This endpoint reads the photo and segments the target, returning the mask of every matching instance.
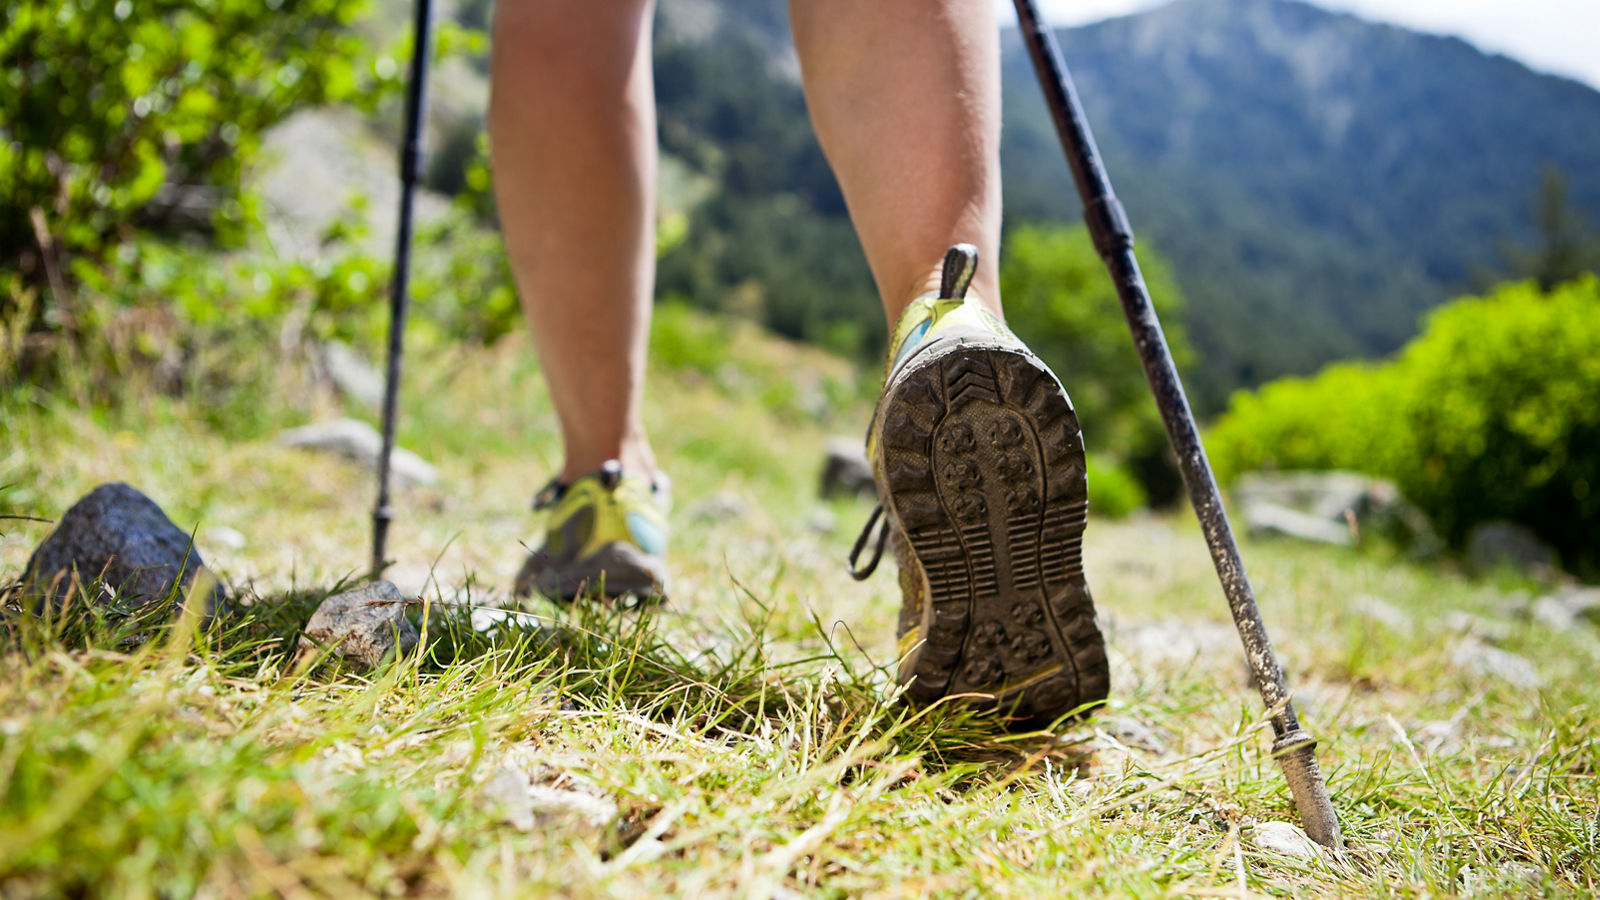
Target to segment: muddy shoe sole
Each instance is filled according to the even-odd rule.
[[[1078,421],[1066,393],[1039,359],[1012,346],[956,341],[957,346],[910,363],[887,389],[880,443],[885,500],[924,579],[917,646],[905,656],[901,674],[909,699],[922,704],[961,694],[1025,727],[1044,726],[1068,714],[1085,712],[1108,697],[1109,675],[1104,644],[1083,572],[1081,547],[1088,503],[1084,452]]]

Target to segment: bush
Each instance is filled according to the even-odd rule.
[[[1096,518],[1122,518],[1147,505],[1146,494],[1140,482],[1124,467],[1107,457],[1091,454],[1087,460],[1087,469],[1091,511]]]
[[[1587,577],[1600,574],[1600,303],[1600,281],[1590,275],[1544,294],[1532,283],[1508,284],[1489,297],[1460,299],[1430,314],[1425,330],[1392,361],[1381,365],[1337,365],[1312,379],[1277,382],[1253,394],[1237,394],[1207,441],[1223,478],[1251,468],[1349,468],[1393,479],[1427,513],[1445,538],[1459,547],[1475,524],[1499,518],[1520,522],[1558,550],[1568,568]]]
[[[262,132],[298,107],[356,95],[360,42],[346,26],[366,0],[0,0],[0,197],[0,319],[11,331],[74,328],[68,297],[78,261],[100,259],[142,231],[202,230],[231,240],[240,237],[254,218],[239,189],[239,174],[252,158]]]
[[[1154,505],[1168,505],[1181,495],[1181,481],[1168,459],[1166,437],[1113,284],[1084,227],[1026,226],[1009,231],[999,272],[1008,323],[1061,378],[1071,396],[1090,447],[1122,458]],[[1173,355],[1181,366],[1191,355],[1180,321],[1183,300],[1160,255],[1144,247],[1140,255],[1153,300],[1162,319]]]

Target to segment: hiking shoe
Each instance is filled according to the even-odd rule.
[[[962,694],[1026,727],[1044,726],[1070,713],[1083,713],[1106,698],[1110,686],[1107,659],[1082,567],[1081,542],[1088,504],[1084,449],[1077,419],[1060,381],[994,315],[964,296],[977,264],[975,247],[959,244],[946,255],[940,294],[915,300],[899,320],[867,444],[881,500],[851,555],[852,574],[864,579],[891,538],[905,601],[900,616],[900,677],[912,702],[928,703]],[[876,523],[878,527],[874,557],[863,569],[856,566]]]
[[[669,489],[664,475],[652,481],[623,473],[619,461],[607,461],[599,471],[576,479],[567,485],[556,478],[534,497],[533,509],[547,512],[543,544],[529,555],[515,580],[514,594],[525,597],[537,592],[553,599],[569,601],[582,595],[611,599],[631,595],[641,601],[665,601],[667,579],[664,557],[666,546],[666,510],[669,505]]]

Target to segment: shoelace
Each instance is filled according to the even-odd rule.
[[[869,516],[848,557],[847,570],[856,581],[864,581],[874,572],[882,557],[889,533],[889,520],[884,514],[884,506],[880,501]],[[869,541],[874,525],[878,525],[878,532],[872,557],[863,568],[858,566],[858,560],[863,550]]]

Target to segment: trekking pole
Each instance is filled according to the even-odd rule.
[[[395,442],[395,426],[403,349],[403,336],[408,303],[408,284],[415,189],[422,170],[421,132],[425,107],[427,68],[430,54],[432,9],[430,0],[415,0],[413,31],[413,50],[406,96],[404,132],[400,154],[400,191],[394,272],[391,283],[386,377],[382,411],[382,446],[378,464],[378,495],[373,515],[372,577],[378,577],[387,564],[385,551],[388,527],[393,515],[390,499],[391,458]]]
[[[1275,740],[1271,751],[1284,771],[1303,826],[1310,837],[1337,852],[1343,847],[1340,829],[1314,753],[1315,740],[1299,723],[1282,671],[1271,646],[1192,413],[1133,250],[1134,238],[1124,209],[1116,197],[1054,35],[1043,26],[1034,0],[1014,0],[1020,27],[1084,206],[1086,222],[1095,246],[1109,270],[1185,481],[1191,502],[1202,527],[1256,685],[1270,713]]]

